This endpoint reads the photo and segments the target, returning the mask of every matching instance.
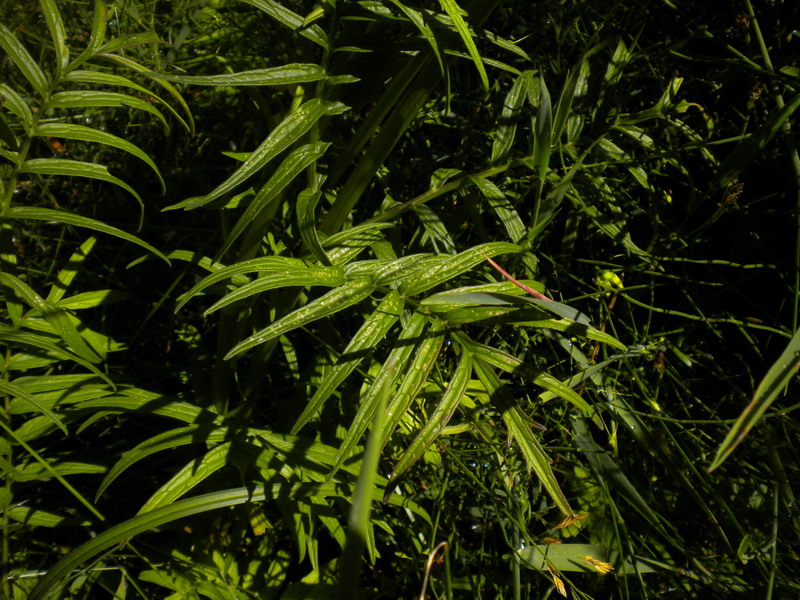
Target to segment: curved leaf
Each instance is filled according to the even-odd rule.
[[[11,32],[6,26],[0,23],[0,45],[12,61],[31,84],[37,93],[42,97],[46,97],[49,89],[49,83],[44,73],[36,62],[21,43]]]
[[[89,108],[112,107],[128,107],[144,111],[155,116],[163,125],[166,131],[170,131],[168,124],[162,113],[151,104],[136,97],[121,93],[92,90],[93,91],[68,91],[55,93],[48,99],[47,106],[53,108]]]
[[[374,291],[374,285],[371,280],[366,278],[351,281],[287,315],[238,344],[227,353],[224,360],[228,360],[256,346],[278,337],[287,332],[324,317],[328,316],[355,304],[368,297]]]
[[[154,161],[140,148],[124,139],[102,131],[81,125],[62,123],[45,123],[37,126],[31,134],[35,136],[55,137],[93,142],[99,143],[119,149],[135,156],[147,164],[155,173],[159,181],[163,194],[166,190],[164,181]]]
[[[267,138],[233,174],[228,179],[207,195],[197,198],[189,198],[164,210],[169,210],[181,208],[191,209],[199,207],[209,203],[234,189],[246,181],[260,170],[268,163],[293,144],[304,134],[323,116],[327,113],[329,106],[325,103],[318,99],[312,99],[287,116],[281,123],[272,130]]]
[[[333,267],[308,267],[301,270],[270,273],[228,294],[204,311],[205,316],[232,304],[275,288],[314,286],[335,287],[345,283],[344,273],[341,268]]]
[[[155,248],[139,238],[114,227],[108,225],[100,221],[62,211],[44,208],[16,206],[7,211],[6,216],[12,219],[23,219],[43,221],[52,221],[105,233],[133,243],[149,251],[169,263],[168,258]]]
[[[320,386],[290,431],[294,435],[315,415],[319,412],[327,399],[356,368],[365,357],[369,356],[376,346],[400,317],[404,303],[403,298],[394,290],[385,297],[352,338],[332,369],[326,373]]]

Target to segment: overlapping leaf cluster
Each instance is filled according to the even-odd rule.
[[[786,342],[788,328],[744,319],[724,309],[711,316],[695,291],[663,310],[665,282],[683,277],[682,264],[724,265],[744,273],[753,266],[691,253],[730,208],[733,185],[765,146],[785,129],[799,102],[783,102],[722,161],[709,141],[716,124],[689,77],[648,62],[647,27],[673,8],[652,9],[638,34],[626,7],[576,9],[551,2],[537,15],[492,1],[418,3],[327,0],[319,5],[263,0],[176,3],[169,17],[129,3],[94,2],[89,38],[79,37],[80,18],[53,0],[40,0],[41,26],[0,24],[8,78],[0,87],[2,351],[3,593],[10,597],[89,597],[103,589],[118,596],[225,597],[353,597],[359,585],[369,595],[418,596],[441,542],[446,542],[444,583],[431,583],[438,598],[460,588],[479,598],[551,588],[566,595],[614,587],[635,598],[656,586],[727,593],[759,587],[735,571],[733,555],[766,582],[780,563],[768,555],[762,522],[749,534],[735,507],[749,505],[758,516],[767,496],[763,470],[748,492],[728,492],[702,470],[723,438],[694,433],[695,420],[721,424],[718,403],[683,399],[667,414],[659,396],[699,398],[680,370],[704,361],[703,336],[688,330],[687,321],[727,340],[725,327]],[[797,366],[795,337],[759,388],[751,381],[753,401],[718,450],[717,468],[769,408]],[[77,193],[115,187],[136,200],[143,214],[122,224],[52,191],[75,180]],[[70,255],[26,260],[18,237],[32,222],[58,228]],[[706,556],[671,515],[679,512],[689,502],[726,559]],[[146,317],[126,345],[100,327],[121,300]],[[205,190],[198,186],[225,169],[206,169],[191,142],[196,117],[198,134],[236,164]],[[146,253],[123,270],[105,258],[114,238]],[[519,17],[549,33],[541,45],[512,37]],[[58,562],[36,553],[61,540],[74,549]],[[183,169],[198,172],[188,195],[171,187]],[[163,323],[166,340],[140,342],[140,331]],[[147,166],[154,179],[139,177],[128,156]],[[154,124],[177,155],[159,151]],[[102,280],[116,281],[123,290],[90,288]],[[167,192],[166,203],[150,197],[155,187]],[[698,190],[693,178],[708,179],[708,191]],[[790,485],[778,489],[788,507]],[[653,477],[635,471],[644,461]]]

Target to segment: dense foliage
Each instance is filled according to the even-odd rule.
[[[800,362],[800,160],[792,133],[798,96],[798,8],[792,0],[719,2],[426,0],[230,0],[6,1],[0,5],[0,441],[3,598],[546,598],[796,598],[800,587],[800,516],[794,494],[800,477],[795,373]]]

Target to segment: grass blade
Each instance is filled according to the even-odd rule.
[[[718,468],[744,439],[761,418],[774,401],[796,375],[800,360],[800,329],[793,336],[779,358],[775,361],[759,384],[750,403],[738,418],[717,450],[716,455],[708,469],[708,473]]]

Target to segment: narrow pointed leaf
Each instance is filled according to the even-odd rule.
[[[264,329],[254,334],[231,349],[224,359],[228,360],[256,346],[278,337],[287,332],[340,311],[365,299],[374,291],[374,285],[370,279],[357,279],[347,283],[287,315]]]
[[[280,271],[266,275],[226,295],[204,312],[205,316],[234,303],[273,289],[288,287],[304,286],[316,286],[335,287],[346,283],[343,270],[337,267],[308,267],[301,270],[289,271]]]
[[[718,468],[745,438],[753,427],[760,421],[766,411],[797,374],[800,363],[800,329],[791,339],[777,361],[775,361],[757,387],[752,400],[737,419],[720,445],[708,470],[710,472]]]
[[[219,86],[239,87],[244,86],[276,86],[293,85],[318,81],[328,77],[324,70],[320,66],[315,64],[294,63],[271,68],[236,72],[217,75],[201,76],[155,74],[168,81],[190,85]]]
[[[23,400],[33,406],[35,410],[41,413],[52,421],[58,428],[62,430],[64,434],[68,434],[67,428],[56,415],[48,408],[40,402],[38,398],[19,386],[14,382],[10,382],[0,379],[0,393]]]
[[[428,320],[424,314],[415,312],[398,338],[392,350],[378,372],[369,388],[360,400],[358,410],[345,438],[339,446],[334,464],[329,477],[332,477],[350,455],[365,433],[371,422],[380,400],[380,394],[388,388],[391,392],[391,387],[400,375],[405,372],[413,349],[420,342],[425,330]]]
[[[295,111],[289,115],[277,126],[270,133],[266,139],[232,175],[209,194],[198,198],[190,198],[167,208],[172,209],[182,208],[191,209],[199,207],[211,202],[236,188],[254,175],[273,159],[297,141],[327,112],[327,105],[318,99],[312,99],[302,105]]]
[[[98,238],[92,237],[88,237],[72,255],[64,268],[60,270],[48,294],[46,301],[54,304],[58,304],[69,289],[73,281],[84,261],[93,248]],[[66,306],[61,305],[61,308],[66,308]]]
[[[518,406],[510,398],[505,398],[501,388],[501,382],[491,367],[479,360],[475,360],[474,367],[476,373],[494,402],[501,411],[503,420],[508,428],[510,436],[516,441],[522,452],[528,466],[537,476],[546,490],[562,513],[567,516],[575,514],[560,488],[550,465],[551,461],[544,451],[519,410]]]
[[[164,181],[155,163],[145,152],[135,145],[123,139],[108,133],[92,128],[81,125],[62,123],[39,124],[34,130],[32,135],[36,136],[61,138],[95,142],[119,149],[135,156],[147,164],[154,172],[159,181],[163,194],[166,190]]]
[[[319,159],[331,144],[317,141],[317,143],[304,145],[292,151],[282,162],[264,186],[260,189],[227,237],[218,255],[222,256],[249,226],[260,228],[259,216],[266,208],[286,187],[290,185],[301,172]],[[186,208],[194,208],[195,206],[190,205]]]
[[[181,296],[174,312],[178,312],[187,302],[207,288],[223,281],[230,279],[233,284],[239,286],[245,285],[251,281],[241,274],[252,272],[260,272],[269,273],[294,269],[298,270],[307,268],[307,264],[300,259],[278,256],[253,259],[227,266],[216,263],[212,263],[211,259],[204,258],[209,267],[213,272],[199,282],[187,292]]]
[[[316,216],[315,209],[323,191],[319,187],[320,181],[317,184],[304,190],[298,195],[296,209],[297,223],[301,238],[307,250],[323,265],[331,265],[331,262],[321,244],[316,227]]]
[[[73,226],[85,228],[114,236],[137,245],[145,249],[168,262],[167,258],[162,253],[152,246],[139,238],[114,227],[107,225],[100,221],[62,211],[44,208],[16,206],[9,209],[6,214],[8,218],[17,219],[25,219],[43,221],[53,221]]]
[[[420,293],[451,280],[456,276],[473,268],[485,260],[486,256],[495,256],[500,254],[520,252],[520,247],[513,244],[502,242],[491,242],[473,247],[459,254],[440,259],[436,265],[430,267],[424,275],[407,282],[401,286],[401,293],[412,296]]]
[[[387,484],[387,490],[414,465],[441,433],[444,428],[449,422],[460,402],[469,382],[472,373],[473,361],[470,353],[464,349],[459,363],[438,405],[430,414],[425,424],[413,441],[412,441],[395,466]]]
[[[334,366],[325,376],[320,386],[292,428],[291,433],[295,434],[312,418],[321,410],[325,402],[330,396],[341,384],[374,349],[400,317],[405,302],[394,289],[385,297],[355,334],[344,350]]]
[[[49,89],[49,84],[45,75],[39,66],[25,48],[6,26],[0,23],[0,47],[5,51],[8,56],[41,97],[46,97]]]
[[[324,49],[328,50],[328,40],[322,28],[314,24],[307,26],[303,18],[274,0],[239,0],[242,2],[253,6],[261,10],[277,21],[322,47]]]
[[[56,56],[57,73],[62,73],[66,68],[69,62],[69,50],[66,44],[66,35],[64,25],[57,7],[55,0],[40,0],[40,4],[49,30],[50,30]]]
[[[116,185],[132,194],[143,210],[144,206],[141,198],[137,192],[122,180],[110,174],[107,167],[99,164],[80,161],[60,159],[30,159],[21,164],[18,172],[45,175],[55,175],[71,177],[82,177],[104,181]]]
[[[166,131],[169,131],[168,123],[160,111],[151,104],[139,98],[116,92],[103,92],[95,90],[91,91],[67,91],[54,93],[48,100],[48,106],[54,108],[87,108],[110,107],[128,107],[143,111],[153,115],[162,123]]]
[[[470,30],[462,17],[467,13],[453,0],[440,0],[440,4],[450,17],[478,71],[483,88],[488,94],[489,88],[488,78],[483,61],[472,37]]]

